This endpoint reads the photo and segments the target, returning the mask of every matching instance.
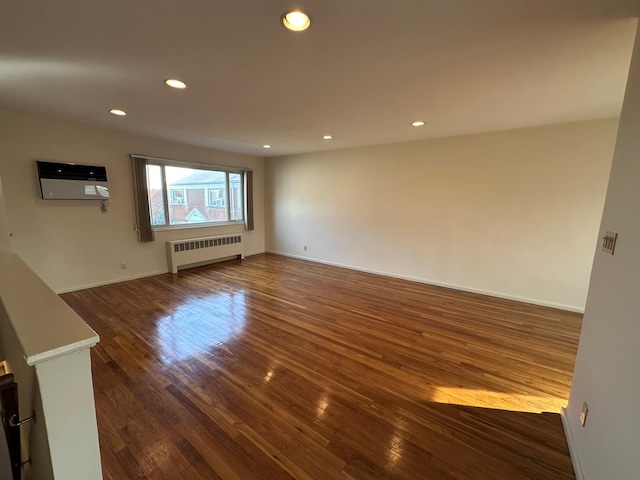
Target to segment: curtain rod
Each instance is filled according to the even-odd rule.
[[[216,165],[206,163],[172,159],[150,156],[138,154],[130,154],[130,157],[142,158],[148,160],[169,164],[179,164],[192,166],[200,166],[207,167],[207,169],[213,169],[230,170],[232,169],[246,171],[253,171],[253,169],[251,168],[240,166],[236,167],[232,166],[228,166]]]

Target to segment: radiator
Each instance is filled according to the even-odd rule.
[[[241,234],[226,235],[187,239],[167,242],[167,250],[169,270],[173,273],[177,273],[179,267],[190,266],[232,257],[236,257],[240,259],[244,258],[244,251]]]

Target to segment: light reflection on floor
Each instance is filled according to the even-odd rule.
[[[320,398],[317,403],[316,410],[316,417],[317,421],[321,421],[327,411],[329,407],[330,398],[328,392],[324,392]]]
[[[404,443],[403,432],[407,431],[407,425],[405,421],[397,419],[395,423],[396,429],[389,441],[387,451],[388,469],[392,470],[398,462],[402,459]]]
[[[236,337],[242,333],[246,325],[246,315],[245,292],[240,291],[231,293],[227,292],[219,292],[203,298],[190,298],[174,309],[173,313],[159,319],[156,324],[157,339],[163,362],[167,365],[205,352],[212,353],[216,348],[229,352],[227,345]]]
[[[500,392],[454,387],[435,386],[430,388],[429,396],[428,400],[433,402],[512,411],[532,413],[550,412],[559,413],[562,407],[566,406],[566,399],[551,396],[545,397],[516,393]]]

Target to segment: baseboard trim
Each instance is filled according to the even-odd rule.
[[[583,472],[577,451],[575,445],[574,437],[568,420],[566,407],[563,407],[560,414],[567,444],[569,449],[570,456],[573,466],[575,475],[577,480],[586,480]]]
[[[108,280],[100,282],[57,290],[53,291],[58,295],[92,288],[108,285],[154,276],[169,273],[168,266],[166,269],[120,278]],[[245,253],[245,258],[254,255],[265,253],[264,251],[257,252]]]
[[[141,274],[129,276],[121,278],[113,279],[100,282],[68,288],[53,291],[58,295],[62,294],[77,291],[113,284],[124,282],[137,279],[149,277],[166,273],[168,273],[168,269],[165,270],[157,271]]]
[[[271,250],[267,250],[266,253],[278,255],[333,266],[379,275],[407,280],[430,285],[442,287],[499,298],[564,310],[577,313],[584,313],[584,307],[579,307],[551,302],[530,298],[511,295],[498,292],[490,291],[452,284],[421,278],[397,274],[358,267],[351,265],[328,261]]]

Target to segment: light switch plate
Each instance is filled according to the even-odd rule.
[[[609,231],[608,230],[602,238],[603,241],[602,248],[604,252],[613,255],[617,239],[618,233]]]

